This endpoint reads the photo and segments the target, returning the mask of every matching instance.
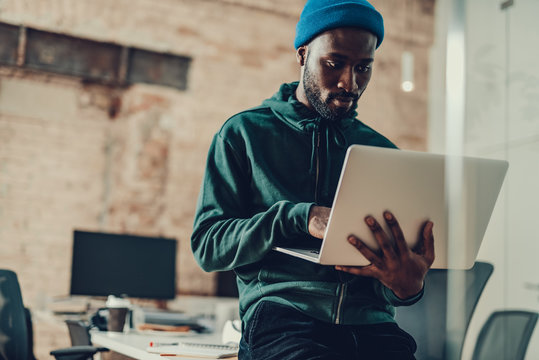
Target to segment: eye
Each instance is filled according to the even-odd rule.
[[[369,72],[372,68],[373,67],[369,64],[370,65],[359,65],[356,67],[356,71],[361,72],[359,73],[364,73]]]
[[[342,65],[340,62],[329,60],[328,61],[327,59],[326,64],[329,68],[336,69],[337,69],[343,66]]]

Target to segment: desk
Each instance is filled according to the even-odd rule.
[[[162,360],[167,358],[156,354],[148,353],[146,349],[151,341],[166,343],[183,341],[194,342],[220,344],[222,340],[222,333],[221,332],[224,322],[229,319],[239,319],[238,310],[239,306],[237,298],[231,298],[196,296],[181,296],[167,304],[170,310],[182,312],[194,316],[201,316],[209,319],[213,319],[213,328],[218,331],[207,334],[182,334],[174,335],[144,334],[136,331],[120,333],[110,332],[91,331],[92,344],[98,346],[103,346],[113,351],[132,358],[143,360]],[[200,360],[200,358],[178,357],[168,359],[186,359]]]
[[[168,342],[187,341],[205,343],[221,343],[220,334],[201,334],[173,336],[168,335],[164,336],[140,334],[135,332],[131,333],[120,333],[93,331],[91,333],[92,343],[97,346],[101,346],[106,347],[112,351],[119,353],[126,356],[141,360],[150,360],[181,359],[178,357],[163,357],[157,354],[148,353],[146,349],[150,341],[154,341],[166,343]],[[184,360],[200,360],[200,358],[184,357],[180,357]]]

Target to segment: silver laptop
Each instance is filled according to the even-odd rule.
[[[306,249],[274,246],[274,250],[325,265],[348,265],[359,266],[368,265],[369,261],[347,241],[348,234],[353,234],[360,238],[373,250],[377,250],[379,246],[364,221],[366,215],[373,215],[389,234],[382,215],[385,210],[390,210],[398,220],[408,245],[413,248],[417,242],[421,225],[429,218],[434,224],[435,259],[432,268],[458,268],[467,269],[473,266],[475,261],[508,168],[508,161],[469,157],[453,156],[357,145],[352,145],[348,149],[325,235],[320,248]],[[452,208],[455,215],[450,217],[449,212]]]

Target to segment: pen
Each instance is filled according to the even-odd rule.
[[[149,344],[150,347],[168,346],[180,345],[179,344],[178,342],[166,343],[151,341]]]

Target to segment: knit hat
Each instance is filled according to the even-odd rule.
[[[325,31],[336,28],[345,27],[358,27],[372,32],[377,38],[377,43],[376,48],[378,48],[382,42],[384,35],[383,17],[367,0],[308,0],[301,14],[300,19],[296,27],[296,35],[294,43],[296,49],[309,42],[319,34]]]

